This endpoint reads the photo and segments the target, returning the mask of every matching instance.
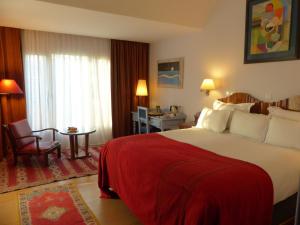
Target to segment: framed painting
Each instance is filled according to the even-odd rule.
[[[299,0],[247,0],[245,46],[245,50],[244,63],[254,63],[276,61],[291,60],[299,58]]]
[[[182,58],[175,58],[177,59],[160,60],[158,61],[157,68],[157,79],[158,87],[175,88],[183,88],[183,83],[184,59]]]

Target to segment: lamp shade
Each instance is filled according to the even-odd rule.
[[[136,96],[148,96],[147,85],[146,80],[139,80],[138,83],[136,92]]]
[[[14,81],[16,80],[6,79],[2,79],[0,82],[0,94],[23,94],[23,92],[16,82]]]
[[[215,84],[213,80],[211,79],[204,79],[201,85],[200,89],[203,90],[207,91],[214,90],[215,88]]]

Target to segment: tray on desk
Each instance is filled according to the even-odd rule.
[[[151,116],[160,116],[164,115],[164,113],[158,112],[149,112],[148,115]]]

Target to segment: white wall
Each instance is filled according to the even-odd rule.
[[[150,69],[150,88],[151,96],[150,100],[152,106],[158,105],[165,106],[173,104],[182,105],[190,120],[193,114],[201,109],[205,105],[210,105],[213,99],[220,97],[225,95],[226,91],[233,92],[240,91],[249,93],[258,98],[266,101],[277,100],[300,94],[300,61],[292,61],[243,65],[246,2],[247,1],[235,0],[225,1],[219,0],[214,12],[203,31],[182,37],[165,40],[151,44]],[[156,61],[160,59],[176,58],[179,57],[185,57],[184,84],[184,89],[158,88],[156,82]],[[218,87],[217,91],[213,91],[210,97],[207,97],[198,90],[201,82],[206,77],[216,78]]]

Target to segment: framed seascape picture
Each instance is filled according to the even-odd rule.
[[[160,60],[158,61],[157,70],[157,79],[158,87],[177,88],[183,88],[183,83],[184,59],[182,58],[178,58],[176,59]]]
[[[246,26],[245,43],[245,50],[244,63],[255,63],[262,62],[279,61],[297,59],[299,56],[299,0],[247,0]]]

